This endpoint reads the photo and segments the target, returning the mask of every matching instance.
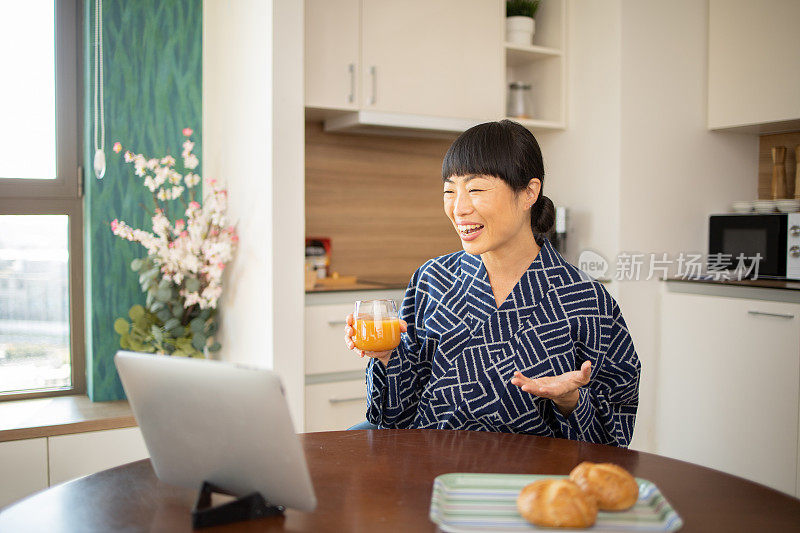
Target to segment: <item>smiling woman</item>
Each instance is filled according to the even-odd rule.
[[[380,428],[439,428],[526,433],[625,446],[631,441],[637,409],[640,363],[618,305],[601,284],[566,262],[543,235],[554,223],[553,203],[542,194],[544,171],[540,149],[533,135],[519,124],[506,120],[477,125],[458,137],[445,156],[442,170],[445,212],[462,241],[463,251],[429,260],[413,274],[401,310],[402,342],[389,352],[358,352],[372,358],[367,368],[368,422]],[[345,343],[353,350],[352,314],[345,329]]]

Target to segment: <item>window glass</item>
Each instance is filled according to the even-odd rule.
[[[69,291],[68,215],[0,215],[0,393],[20,392],[71,387]]]
[[[51,179],[56,178],[55,70],[55,56],[54,1],[38,0],[25,1],[13,0],[0,0],[0,107],[0,178]]]

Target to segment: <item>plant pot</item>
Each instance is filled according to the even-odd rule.
[[[532,38],[535,32],[535,22],[533,18],[523,16],[506,17],[506,39],[509,43],[527,46],[532,45]]]

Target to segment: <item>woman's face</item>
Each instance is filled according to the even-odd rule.
[[[530,206],[535,202],[542,183],[537,179],[532,179],[527,189],[518,193],[513,190],[500,178],[484,175],[470,175],[468,176],[452,176],[444,182],[444,210],[461,239],[464,250],[468,253],[475,255],[498,250],[523,236],[528,238],[524,231],[530,232]]]

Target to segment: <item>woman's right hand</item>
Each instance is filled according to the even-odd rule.
[[[346,323],[344,330],[344,340],[348,349],[355,351],[362,357],[369,357],[377,359],[385,366],[387,366],[392,350],[379,352],[374,352],[361,350],[356,347],[353,338],[355,334],[354,323],[355,325],[353,314],[347,314]],[[407,322],[401,319],[399,319],[401,332],[407,332]]]

